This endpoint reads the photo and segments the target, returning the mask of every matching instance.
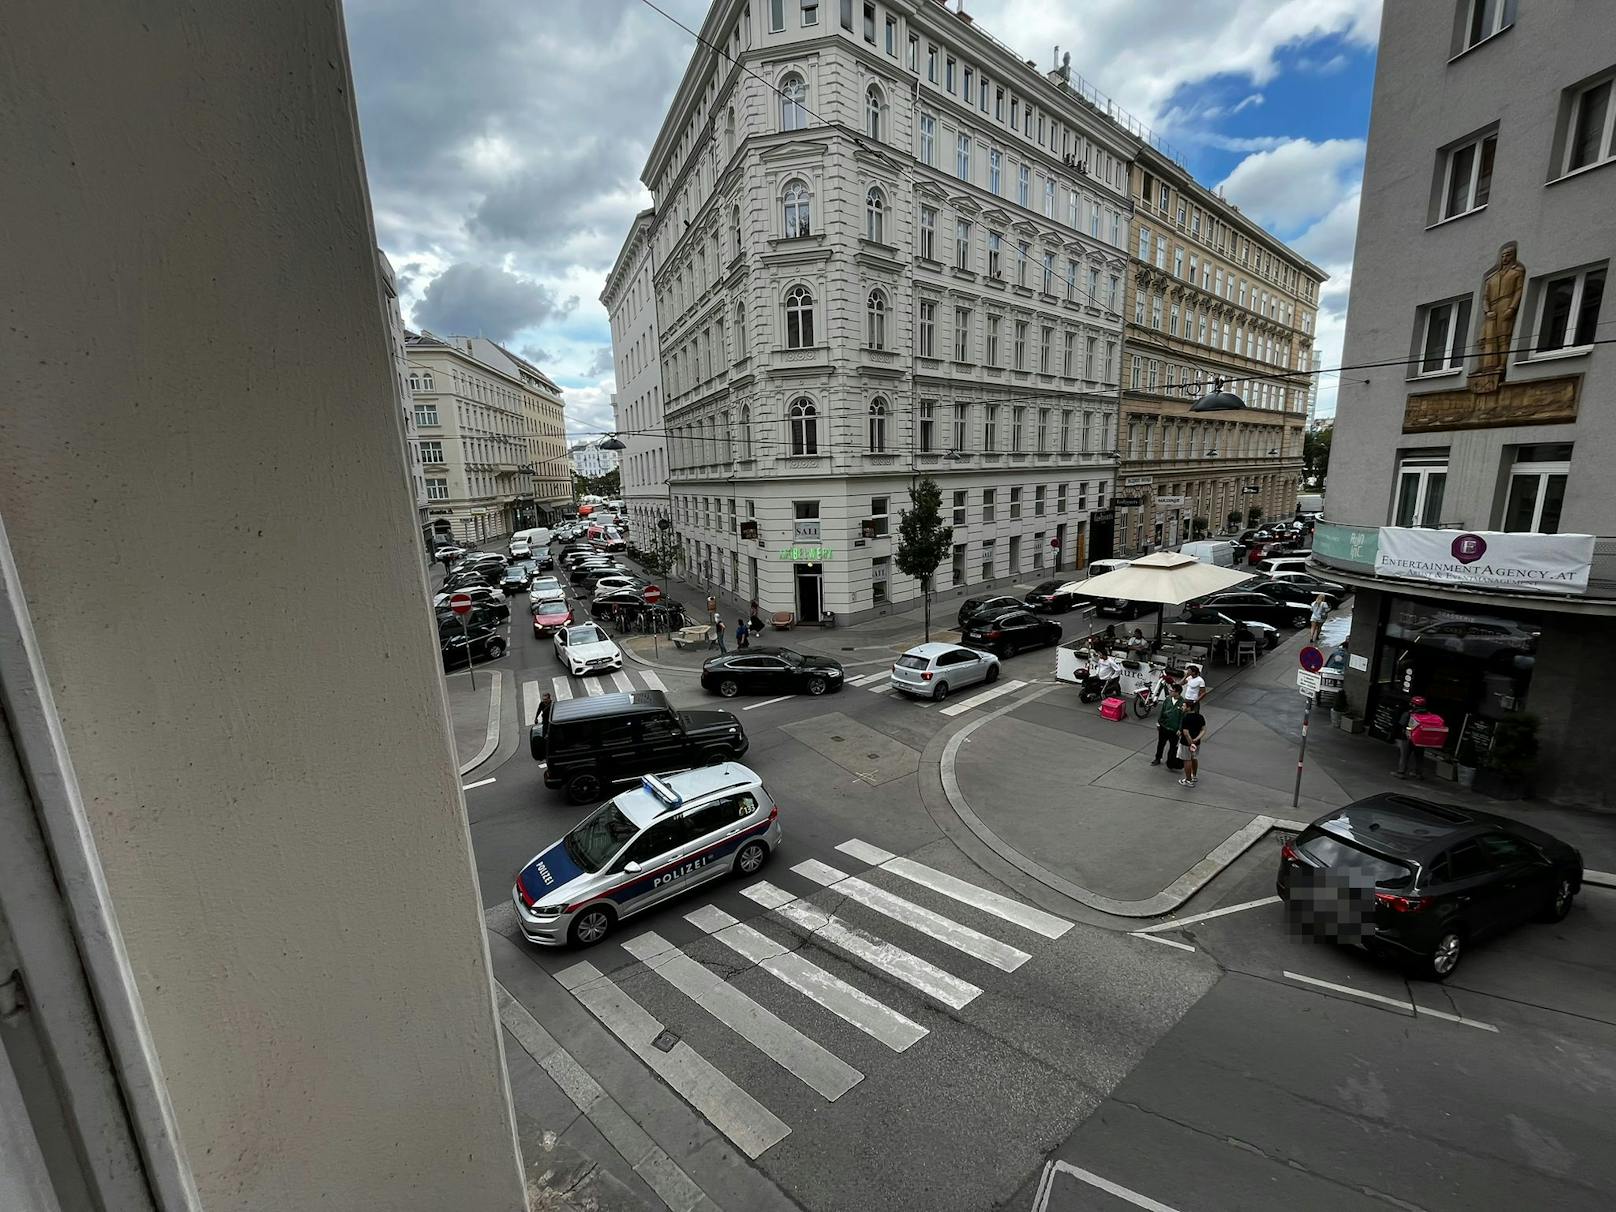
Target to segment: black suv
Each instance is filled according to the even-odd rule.
[[[1076,583],[1066,579],[1051,579],[1039,583],[1028,592],[1024,600],[1027,607],[1035,611],[1046,610],[1052,613],[1071,609],[1083,600],[1084,595],[1075,592]],[[1070,585],[1072,589],[1065,589]]]
[[[973,616],[983,611],[1024,607],[1025,603],[1013,597],[1004,595],[985,595],[965,599],[961,604],[957,616],[957,624],[962,630]]]
[[[1275,888],[1305,931],[1317,936],[1360,944],[1372,953],[1405,959],[1424,976],[1441,981],[1453,973],[1472,942],[1533,918],[1557,922],[1566,916],[1583,881],[1582,855],[1575,848],[1529,826],[1485,812],[1385,793],[1352,803],[1315,821],[1282,848]]]
[[[1062,638],[1062,629],[1058,623],[1037,617],[1024,607],[978,613],[970,618],[962,630],[961,644],[1003,657],[1028,649],[1058,644]]]
[[[611,784],[635,781],[643,774],[667,772],[737,760],[748,751],[749,741],[737,717],[723,710],[675,710],[662,691],[633,691],[543,703],[530,729],[530,751],[535,760],[545,761],[544,782],[548,788],[563,790],[570,802],[583,803],[599,800]]]
[[[457,616],[450,614],[446,620],[440,616],[439,623],[440,652],[446,669],[485,657],[492,659],[502,656],[508,645],[496,624],[489,618],[477,619],[475,613],[463,627]]]

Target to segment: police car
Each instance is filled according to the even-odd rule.
[[[778,808],[754,771],[737,763],[726,763],[659,777],[644,776],[639,787],[611,798],[518,873],[512,894],[522,934],[531,942],[546,945],[591,945],[604,939],[620,921],[726,873],[755,874],[781,842]]]

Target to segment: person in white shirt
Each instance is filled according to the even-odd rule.
[[[1182,690],[1182,696],[1187,708],[1192,705],[1198,708],[1204,703],[1207,692],[1207,683],[1201,675],[1201,668],[1197,665],[1191,664],[1186,667],[1188,676],[1185,681]]]

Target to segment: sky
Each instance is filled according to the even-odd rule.
[[[639,175],[694,46],[693,39],[641,0],[460,0],[448,7],[426,0],[345,0],[364,152],[379,243],[397,271],[407,323],[443,334],[485,334],[529,358],[564,388],[568,432],[579,437],[612,429],[610,325],[598,297],[634,214],[651,203]],[[966,0],[966,9],[989,33],[1048,70],[1056,46],[1071,54],[1073,70],[1155,131],[1200,179],[1330,274],[1320,299],[1319,348],[1326,368],[1338,364],[1351,268],[1381,0]],[[670,15],[699,30],[707,0],[656,0]],[[1336,379],[1320,379],[1319,413],[1333,414]]]

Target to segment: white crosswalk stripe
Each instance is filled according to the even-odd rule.
[[[553,697],[557,702],[571,699],[573,695],[570,679],[566,676],[554,677],[552,681],[553,691]]]
[[[609,693],[610,689],[600,677],[587,677],[580,679],[585,695],[593,697]]]
[[[1019,680],[1011,680],[968,698],[941,708],[941,714],[945,716],[956,716],[1023,687],[1026,683]]]
[[[554,677],[551,681],[551,693],[556,701],[622,692],[630,692],[642,687],[666,692],[667,686],[656,673],[635,669],[592,674],[577,678],[566,675]],[[537,709],[543,683],[533,681],[523,684],[525,718],[530,721]]]
[[[863,1074],[773,1014],[757,1002],[656,933],[648,932],[623,942],[624,949],[673,986],[827,1100],[833,1102],[863,1079]]]
[[[602,1023],[747,1156],[754,1159],[789,1134],[792,1129],[681,1039],[666,1052],[654,1045],[664,1026],[586,960],[557,973],[556,980]]]
[[[638,675],[647,688],[666,692],[667,687],[656,673],[648,670],[637,671]]]
[[[686,919],[771,975],[895,1051],[903,1051],[926,1035],[928,1030],[747,924],[742,923],[716,906],[709,905],[686,915]]]
[[[961,1009],[982,993],[981,989],[894,945],[861,930],[844,920],[822,910],[765,881],[761,881],[741,890],[742,894],[811,932],[817,940],[846,952],[954,1009]]]
[[[636,689],[635,685],[627,673],[619,671],[611,674],[612,683],[618,691],[627,692]]]
[[[956,900],[1052,939],[1061,937],[1073,927],[1071,922],[914,861],[900,857],[856,839],[839,844],[837,850]]]
[[[849,685],[858,686],[867,686],[888,679],[890,675],[890,670],[883,670],[847,680]]]
[[[792,867],[793,871],[943,943],[1005,971],[1013,971],[1031,958],[1029,953],[1008,945],[867,882],[816,860],[809,860]]]
[[[540,683],[536,680],[527,680],[522,683],[522,712],[521,723],[530,724],[535,720],[541,698],[541,692]]]

